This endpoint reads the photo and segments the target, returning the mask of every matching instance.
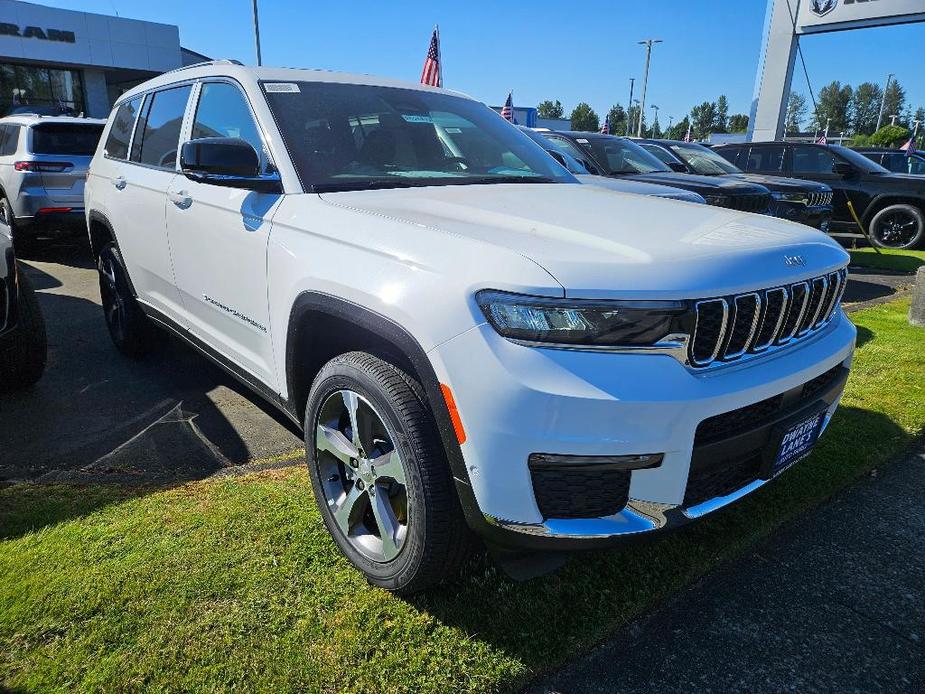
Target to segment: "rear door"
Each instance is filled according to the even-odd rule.
[[[168,190],[167,224],[177,283],[182,299],[184,313],[191,333],[273,389],[276,385],[269,317],[266,250],[271,230],[271,220],[283,196],[193,181],[180,174],[172,182]],[[187,137],[193,139],[212,137],[240,138],[251,144],[260,156],[264,172],[271,167],[263,138],[246,95],[237,83],[226,80],[210,80],[202,83],[194,100]]]
[[[73,123],[52,121],[38,124],[30,128],[27,149],[31,159],[41,164],[41,181],[47,196],[48,207],[59,207],[67,210],[82,209],[84,200],[84,187],[88,167],[103,130],[103,125],[95,123]]]

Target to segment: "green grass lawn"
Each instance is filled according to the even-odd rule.
[[[324,530],[301,468],[195,483],[167,490],[77,486],[14,486],[0,491],[0,686],[22,691],[237,690],[246,691],[508,691],[584,650],[724,561],[734,558],[780,525],[901,452],[925,427],[925,330],[907,326],[908,302],[896,302],[854,313],[861,344],[843,405],[812,457],[730,510],[651,543],[634,544],[615,551],[582,555],[556,574],[524,584],[511,584],[483,558],[473,559],[463,578],[425,596],[405,601],[368,586],[338,553]]]
[[[882,269],[913,273],[920,267],[925,265],[925,251],[881,249],[879,255],[873,248],[863,248],[849,251],[852,265],[876,269]]]

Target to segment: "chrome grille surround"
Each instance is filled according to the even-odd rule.
[[[743,357],[764,352],[770,347],[780,347],[803,339],[817,332],[835,316],[847,282],[847,268],[788,285],[745,293],[729,297],[702,300],[695,302],[695,326],[688,348],[688,364],[696,369],[733,362]],[[703,334],[701,314],[705,306],[721,301],[726,308],[723,317],[723,325],[717,329],[711,322],[708,334]],[[739,310],[749,302],[756,302],[758,309],[754,314],[747,310]],[[733,341],[738,334],[740,340],[746,330],[748,335],[743,347]],[[748,321],[747,325],[738,321]]]

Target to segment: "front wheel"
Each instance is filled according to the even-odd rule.
[[[870,223],[870,232],[873,242],[881,248],[898,249],[912,249],[920,245],[925,235],[925,218],[921,210],[911,205],[905,204],[897,204],[886,207],[875,214]]]
[[[456,573],[469,548],[469,536],[439,434],[418,384],[400,369],[368,353],[354,352],[335,357],[322,368],[311,388],[306,406],[305,435],[307,458],[315,498],[327,528],[342,552],[373,584],[403,594],[417,593]]]

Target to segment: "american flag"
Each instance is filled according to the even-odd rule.
[[[439,28],[435,27],[424,64],[420,81],[420,83],[436,87],[443,87],[443,82],[440,60]]]
[[[501,116],[507,120],[513,123],[515,122],[514,113],[514,109],[512,99],[512,91],[508,96],[501,111]]]
[[[900,149],[910,155],[916,152],[915,137],[911,137],[905,144],[900,147]]]
[[[603,134],[609,135],[610,133],[609,116],[607,116],[601,128],[600,133]]]
[[[683,139],[684,142],[690,143],[692,140],[692,125],[689,123],[687,131]]]
[[[816,144],[825,145],[827,145],[827,137],[825,133],[824,133],[816,140]]]

